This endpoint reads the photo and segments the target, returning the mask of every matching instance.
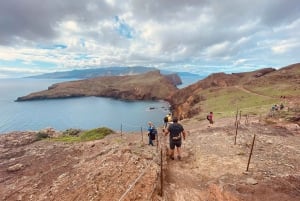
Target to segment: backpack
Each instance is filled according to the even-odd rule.
[[[183,128],[180,124],[176,123],[172,123],[174,124],[171,124],[169,128],[170,134],[170,139],[175,140],[181,140],[181,132],[183,132]]]
[[[165,115],[164,120],[165,123],[168,122],[168,117],[166,116]]]
[[[157,134],[158,133],[156,128],[154,127],[153,127],[150,132],[149,134],[151,139],[151,140],[155,140],[155,137]]]
[[[208,114],[207,116],[207,120],[210,120],[210,116]]]

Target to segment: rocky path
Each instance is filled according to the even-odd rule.
[[[266,127],[260,124],[253,119],[250,125],[242,125],[237,138],[237,144],[234,146],[234,138],[235,132],[233,119],[218,120],[212,128],[208,128],[207,122],[183,122],[185,129],[189,134],[183,146],[183,157],[181,161],[177,160],[168,160],[166,173],[165,192],[165,200],[235,200],[273,200],[271,201],[287,200],[294,201],[299,200],[300,196],[300,134],[295,131],[289,131],[285,129],[277,129],[270,127]],[[251,162],[248,173],[246,170],[252,140],[255,133],[257,135]]]

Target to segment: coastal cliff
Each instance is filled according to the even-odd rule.
[[[53,99],[65,98],[78,97],[93,96],[104,97],[108,97],[125,100],[166,100],[174,93],[178,90],[175,85],[170,79],[170,78],[163,75],[158,71],[152,71],[147,73],[137,75],[115,76],[109,76],[86,79],[82,80],[72,81],[55,84],[51,86],[46,90],[32,93],[26,96],[18,97],[16,101],[25,101],[34,100]]]
[[[224,73],[215,73],[202,80],[180,90],[169,99],[173,109],[173,114],[183,119],[194,117],[204,112],[225,110],[234,111],[238,107],[247,107],[252,113],[256,110],[260,111],[262,109],[256,109],[256,105],[266,105],[279,104],[280,102],[293,101],[299,98],[300,94],[300,63],[296,63],[279,69],[269,68],[262,69],[250,72],[226,74]]]

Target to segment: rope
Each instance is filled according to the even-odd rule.
[[[134,187],[138,180],[144,175],[146,171],[150,166],[151,163],[149,163],[147,167],[145,169],[135,180],[125,192],[121,197],[119,200],[120,201],[122,201],[130,190]]]
[[[142,177],[146,172],[150,166],[151,164],[151,162],[149,162],[147,166],[141,174],[135,179],[133,183],[128,186],[130,186],[124,193],[120,198],[119,201],[125,200],[124,199],[126,196],[132,189],[136,184]],[[164,135],[163,134],[160,136],[159,145],[159,150],[163,150],[162,148],[163,144],[162,143]],[[152,196],[155,191],[155,190],[157,187],[157,183],[153,185],[153,189],[150,195],[151,195],[150,197]],[[160,135],[156,136],[159,137],[159,136]],[[161,163],[160,165],[162,165]]]

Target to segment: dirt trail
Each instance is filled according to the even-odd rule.
[[[248,93],[262,97],[270,98],[274,98],[274,97],[261,94],[257,93],[253,91],[251,91],[247,89],[242,86],[239,85],[234,87],[247,93]]]
[[[181,161],[177,160],[168,160],[164,187],[165,191],[164,200],[220,200],[270,200],[275,201],[287,200],[294,201],[299,200],[300,196],[300,140],[297,132],[290,132],[284,129],[278,130],[261,125],[254,119],[250,120],[251,124],[246,126],[242,125],[237,138],[237,144],[234,146],[234,136],[235,132],[233,119],[223,119],[216,122],[214,126],[209,128],[206,121],[196,123],[187,121],[183,122],[185,130],[189,132],[187,139],[183,143],[183,157]],[[253,155],[248,173],[246,170],[251,141],[254,133],[257,134],[257,138]],[[275,180],[279,184],[274,186]],[[281,185],[285,187],[278,187]]]

